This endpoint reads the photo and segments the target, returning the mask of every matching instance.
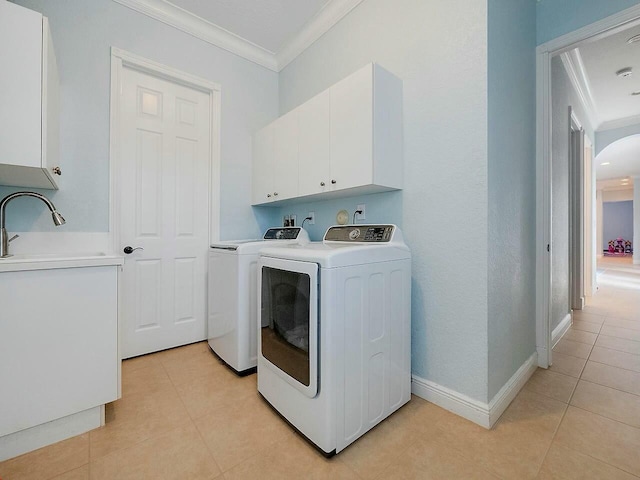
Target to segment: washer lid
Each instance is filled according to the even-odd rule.
[[[304,244],[309,242],[308,232],[300,227],[275,227],[267,230],[262,239],[237,240],[216,242],[210,245],[210,249],[220,252],[225,252],[240,254],[257,254],[263,248],[268,245]]]

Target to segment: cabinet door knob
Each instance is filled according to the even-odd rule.
[[[267,194],[267,198],[271,198],[271,194]]]
[[[52,171],[53,173],[60,176],[62,173],[60,167],[57,166],[52,169]]]
[[[325,186],[325,182],[320,182],[320,186],[324,187]]]
[[[274,192],[274,196],[278,196],[278,193],[276,192]]]
[[[334,179],[332,179],[331,182],[332,184],[336,184],[338,182]]]

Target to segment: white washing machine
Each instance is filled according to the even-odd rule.
[[[400,231],[395,225],[348,225],[329,227],[322,242],[262,249],[258,266],[260,331],[258,338],[258,389],[262,396],[292,425],[328,456],[339,452],[411,399],[410,348],[411,258]]]
[[[210,246],[208,265],[208,342],[212,350],[229,366],[238,374],[244,375],[256,372],[257,335],[257,265],[260,249],[268,245],[284,245],[294,243],[309,243],[308,233],[300,227],[268,228],[262,239],[219,242]]]

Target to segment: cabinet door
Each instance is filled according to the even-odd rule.
[[[275,200],[285,199],[294,197],[298,195],[298,111],[295,110],[279,118],[274,124],[274,177],[273,181],[274,189],[273,195]]]
[[[42,139],[41,122],[42,50],[42,15],[4,0],[0,5],[0,55],[3,72],[0,76],[0,157],[2,163],[22,166],[41,167],[41,146]]]
[[[266,203],[273,200],[274,139],[274,128],[272,124],[255,133],[253,140],[253,176],[252,180],[253,204],[259,204]]]
[[[364,185],[372,183],[372,159],[373,143],[372,138],[373,116],[373,98],[372,65],[368,65],[330,88],[331,98],[331,127],[330,131],[331,139],[331,181],[333,189],[341,189]]]
[[[299,118],[299,195],[301,196],[329,191],[330,185],[330,91],[328,90],[311,99],[298,108]]]
[[[0,350],[2,357],[0,364],[0,383],[2,390],[0,397],[0,436],[6,435],[89,409],[115,400],[118,395],[118,369],[117,266],[104,266],[0,273],[0,304],[2,308],[2,333],[0,337]]]

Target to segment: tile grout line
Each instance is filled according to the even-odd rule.
[[[218,469],[220,474],[212,478],[226,478],[222,469],[215,458],[209,446],[203,436],[202,433],[196,424],[195,421],[186,405],[175,384],[169,373],[165,367],[164,362],[159,358],[160,365],[162,366],[163,370],[169,379],[173,388],[183,407],[187,413],[191,423],[197,432],[199,437],[203,443],[209,455]]]

